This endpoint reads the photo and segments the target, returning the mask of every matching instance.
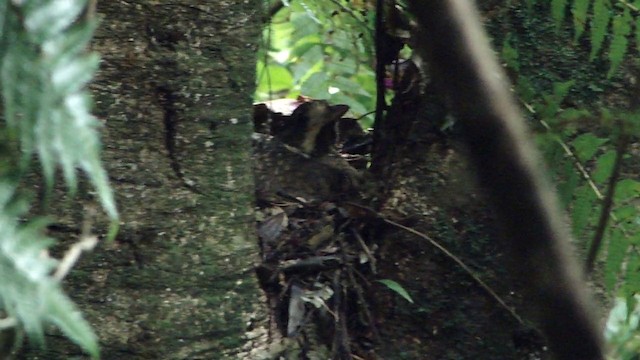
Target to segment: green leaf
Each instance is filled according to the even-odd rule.
[[[608,151],[597,159],[595,170],[592,174],[592,179],[598,184],[602,184],[606,182],[610,176],[612,171],[616,155],[615,151]]]
[[[274,64],[270,64],[265,67],[262,62],[258,62],[258,67],[257,71],[259,82],[258,81],[257,91],[268,94],[273,92],[277,92],[291,89],[293,86],[293,77],[287,68],[283,66]]]
[[[381,280],[376,280],[381,283],[387,287],[391,290],[395,292],[409,302],[413,304],[414,302],[406,290],[398,283],[392,280],[388,279],[385,279]]]
[[[332,80],[332,86],[338,88],[342,91],[354,95],[359,94],[357,95],[371,96],[371,94],[365,91],[359,83],[351,79],[346,77],[339,76]]]
[[[587,15],[588,11],[591,1],[587,0],[574,0],[572,6],[571,11],[572,13],[575,32],[574,37],[574,41],[578,41],[584,31],[587,21]]]
[[[624,206],[616,206],[612,211],[616,218],[618,223],[622,222],[635,220],[639,215],[639,209],[634,205],[628,205]]]
[[[567,108],[569,109],[565,109],[557,114],[559,120],[563,120],[570,123],[575,122],[579,120],[592,117],[592,115],[588,109]]]
[[[604,267],[604,283],[609,291],[613,290],[619,280],[621,268],[623,262],[626,256],[627,250],[629,245],[623,235],[618,229],[614,229],[611,233],[609,238],[606,259]]]
[[[569,81],[561,82],[555,82],[553,85],[553,93],[555,100],[559,106],[575,83],[574,79]]]
[[[306,81],[301,84],[301,93],[305,95],[313,98],[326,99],[329,95],[328,91],[329,83],[328,75],[323,72],[316,72],[309,77]]]
[[[265,29],[265,32],[269,35],[265,35],[265,38],[268,38],[272,41],[269,45],[271,50],[277,50],[275,51],[286,49],[290,47],[291,37],[295,31],[293,25],[288,21],[284,21],[277,23],[271,23],[271,29]]]
[[[567,0],[551,0],[551,10],[552,16],[555,22],[556,28],[558,30],[559,30],[561,26],[565,16],[566,7],[567,3]]]
[[[357,117],[358,117],[367,112],[369,110],[355,97],[347,95],[341,92],[334,94],[330,95],[329,99],[331,103],[345,104],[350,107],[350,113]]]
[[[591,159],[595,154],[600,149],[602,145],[608,142],[608,139],[599,138],[591,133],[586,133],[579,136],[571,142],[571,144],[575,150],[576,155],[581,162],[585,162]]]
[[[25,171],[36,151],[48,189],[52,187],[56,170],[61,169],[68,188],[73,192],[77,184],[76,171],[80,169],[84,171],[95,188],[104,208],[112,220],[110,237],[117,228],[117,211],[106,173],[100,162],[100,143],[97,129],[100,124],[89,112],[93,102],[85,88],[98,67],[99,57],[86,49],[98,23],[81,17],[88,0],[26,0],[0,3],[0,80],[4,123],[7,134],[0,134],[12,141],[19,141],[22,157],[20,172]],[[94,357],[98,357],[97,339],[70,299],[65,295],[58,280],[51,276],[58,262],[46,254],[53,241],[45,235],[47,219],[24,220],[27,209],[24,201],[15,195],[15,184],[7,181],[17,181],[15,175],[8,180],[0,178],[0,306],[7,315],[17,320],[18,324],[35,344],[44,344],[44,326],[55,324],[73,341]]]
[[[48,221],[42,218],[20,225],[17,220],[26,211],[24,202],[15,198],[15,188],[10,184],[0,181],[0,303],[9,316],[15,317],[32,340],[39,344],[44,343],[44,323],[54,323],[68,336],[90,354],[97,358],[97,340],[90,327],[63,292],[58,282],[50,276],[57,263],[55,260],[46,256],[48,247],[53,243],[52,239],[45,236],[44,232]]]
[[[631,32],[631,21],[633,20],[630,14],[629,9],[625,7],[624,12],[613,19],[613,33],[608,56],[610,63],[610,67],[606,77],[611,77],[615,72],[621,63],[628,47],[628,41],[627,37]]]
[[[535,99],[538,95],[535,90],[531,83],[530,79],[525,76],[519,76],[517,80],[516,87],[516,91],[523,100],[528,103]]]
[[[24,23],[29,34],[33,38],[35,43],[40,43],[50,38],[57,36],[63,31],[76,21],[78,17],[84,10],[87,0],[50,0],[46,1],[29,1],[25,2],[24,9],[25,13],[24,18]]]
[[[640,197],[640,181],[629,179],[623,179],[616,184],[615,199],[616,203],[620,203],[621,204],[627,201],[631,201],[636,200]]]
[[[322,40],[318,34],[311,34],[302,38],[293,44],[291,51],[291,57],[301,57],[305,55],[309,50],[315,47],[323,48],[324,44]]]
[[[610,0],[595,0],[593,7],[593,16],[591,22],[591,44],[590,61],[593,61],[600,50],[607,33],[609,22],[611,17],[610,10],[611,7]]]
[[[640,292],[640,276],[637,274],[640,273],[640,256],[636,253],[632,253],[629,257],[626,267],[625,281],[622,285],[622,290],[623,294],[627,296],[631,296]]]
[[[568,93],[573,86],[576,81],[571,80],[564,82],[557,82],[553,84],[553,95],[542,95],[545,101],[545,105],[536,106],[537,111],[543,119],[551,119],[555,118],[560,109],[560,106]]]
[[[558,186],[558,195],[560,199],[563,206],[568,207],[571,202],[572,202],[575,190],[577,188],[580,178],[578,173],[571,162],[565,161],[562,167],[562,172],[561,179]]]
[[[43,299],[45,312],[45,319],[60,328],[66,336],[81,347],[94,358],[99,358],[98,340],[89,323],[83,317],[75,305],[62,291],[57,283],[46,283],[46,285],[41,287],[39,296]]]
[[[635,21],[635,42],[636,48],[640,48],[640,17],[637,17]]]
[[[44,0],[19,3],[16,7],[22,6],[25,16],[7,15],[11,23],[10,32],[5,35],[13,39],[7,48],[0,71],[7,124],[20,140],[23,156],[22,165],[25,169],[35,150],[38,154],[47,188],[52,188],[56,167],[61,167],[67,186],[73,193],[76,187],[76,168],[84,170],[97,190],[100,201],[111,218],[116,220],[117,212],[113,196],[99,158],[100,143],[97,128],[99,124],[90,112],[91,102],[85,87],[92,77],[99,63],[98,55],[86,52],[86,47],[96,26],[96,22],[76,19],[84,10],[85,0]]]
[[[594,206],[596,199],[595,195],[590,187],[583,185],[576,190],[575,199],[576,199],[573,205],[571,213],[572,220],[573,232],[576,238],[581,238],[582,234],[590,223],[594,214],[595,216],[596,210]]]
[[[70,94],[78,92],[91,81],[95,72],[98,68],[100,60],[99,56],[94,53],[87,56],[74,59],[68,62],[59,64],[57,67],[50,69],[51,73],[51,83],[54,91],[59,94],[64,95]]]

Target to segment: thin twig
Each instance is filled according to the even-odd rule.
[[[72,245],[66,253],[56,270],[55,274],[53,276],[54,279],[60,281],[64,278],[75,264],[79,258],[83,251],[89,251],[93,249],[98,242],[97,236],[93,235],[89,236],[82,236],[79,242]]]
[[[376,211],[368,207],[356,203],[348,202],[350,204],[368,211],[370,212],[383,221],[388,224],[406,231],[415,235],[427,241],[456,263],[460,267],[501,306],[515,319],[522,325],[525,324],[524,320],[510,307],[506,303],[495,291],[474,273],[472,269],[467,266],[462,260],[442,245],[427,235],[418,231],[388,219]]]
[[[362,305],[360,308],[363,312],[367,322],[369,324],[369,328],[372,332],[376,341],[377,342],[381,342],[380,334],[377,328],[373,317],[368,307],[368,304],[365,298],[363,289],[360,285],[356,280],[354,274],[358,275],[367,282],[366,278],[363,276],[353,268],[349,267],[347,271],[351,284],[354,286],[358,298],[358,302]]]
[[[525,324],[522,318],[510,307],[506,303],[496,292],[473,272],[462,260],[436,241],[425,234],[385,218],[382,218],[383,221],[389,224],[404,230],[428,241],[433,246],[437,248],[456,263],[492,297],[521,324]]]
[[[355,237],[367,256],[369,260],[370,266],[373,274],[377,274],[376,264],[376,260],[375,258],[366,244],[360,235],[357,230],[352,227],[350,229],[352,233]]]
[[[92,221],[96,213],[96,209],[93,207],[87,207],[85,213],[85,218],[82,225],[80,240],[69,248],[65,254],[53,275],[54,280],[61,281],[66,276],[78,260],[83,251],[90,251],[94,249],[98,242],[98,237],[92,234],[91,231]]]
[[[624,6],[636,12],[639,12],[640,10],[639,8],[632,4],[624,0],[619,0],[620,3]]]

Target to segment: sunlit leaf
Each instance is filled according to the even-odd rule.
[[[330,85],[328,77],[326,73],[322,72],[318,72],[311,75],[301,86],[301,93],[305,95],[309,96],[313,98],[325,99],[329,96],[328,89]]]
[[[258,72],[259,81],[257,91],[264,93],[271,93],[290,89],[293,83],[293,77],[287,68],[283,66],[275,64],[271,64],[264,66],[260,62],[258,68],[257,74]]]
[[[291,51],[291,55],[294,57],[300,57],[304,56],[309,50],[315,47],[322,47],[325,45],[322,40],[318,34],[311,34],[302,38],[293,44]]]

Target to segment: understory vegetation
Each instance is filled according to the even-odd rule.
[[[554,0],[549,3],[535,0],[526,0],[497,5],[484,4],[485,23],[492,37],[494,47],[509,74],[513,89],[532,128],[561,202],[567,213],[584,268],[604,294],[602,303],[610,308],[605,335],[611,346],[611,359],[632,359],[640,350],[640,296],[640,163],[640,101],[640,64],[637,59],[640,46],[640,1],[592,0]],[[372,1],[341,0],[321,1],[265,1],[271,11],[269,24],[264,31],[264,43],[259,55],[257,101],[304,95],[350,106],[352,113],[366,127],[371,126],[376,94],[374,33],[375,5]],[[402,0],[385,3],[385,30],[388,36],[407,39],[397,63],[411,59],[411,43],[412,18]],[[393,93],[388,89],[385,96],[389,99]],[[398,69],[387,69],[387,76]]]
[[[511,78],[514,91],[522,105],[567,215],[585,268],[604,295],[602,301],[609,309],[605,335],[611,346],[611,359],[635,359],[640,351],[640,146],[640,64],[637,59],[640,46],[640,0],[554,0],[547,2],[533,0],[513,1],[498,5],[484,5],[485,20],[495,48]],[[18,348],[27,336],[33,344],[43,345],[45,326],[54,325],[95,359],[99,356],[98,341],[90,326],[63,290],[61,282],[81,252],[94,246],[98,237],[82,230],[77,243],[59,260],[47,252],[56,241],[45,235],[50,220],[28,216],[33,193],[24,188],[25,179],[35,171],[43,178],[46,199],[60,176],[72,196],[78,185],[78,168],[95,190],[96,201],[112,221],[111,237],[117,229],[118,212],[100,159],[99,122],[90,114],[91,99],[85,87],[99,66],[99,56],[86,50],[98,24],[86,0],[62,1],[52,0],[0,1],[0,235],[0,356]],[[264,45],[258,56],[256,101],[303,96],[328,100],[331,104],[345,104],[365,128],[373,125],[376,98],[375,3],[365,0],[264,0],[269,25],[264,30]],[[403,60],[411,59],[412,18],[402,0],[385,2],[386,35],[407,41],[396,67],[387,69],[392,78]],[[384,278],[380,282],[408,300],[412,299],[400,284]],[[385,96],[389,99],[394,95],[389,89]]]

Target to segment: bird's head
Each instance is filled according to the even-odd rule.
[[[324,128],[323,133],[332,130],[324,127],[331,126],[343,116],[350,108],[346,105],[329,105],[327,101],[321,100],[313,100],[302,104],[292,113],[290,125],[287,125],[287,129],[282,132],[281,137],[282,141],[289,145],[297,148],[306,154],[313,154],[318,146],[324,147],[328,144],[318,144],[319,141],[330,141],[331,137],[323,136],[319,140],[319,135]],[[336,141],[334,136],[333,141]]]

